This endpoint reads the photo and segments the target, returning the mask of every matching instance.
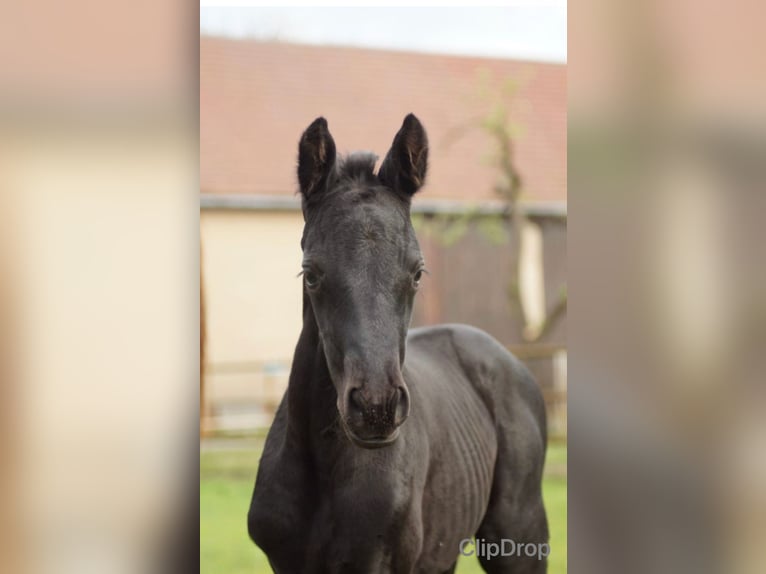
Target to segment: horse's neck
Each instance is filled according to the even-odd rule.
[[[327,426],[335,417],[335,392],[329,377],[329,373],[312,307],[308,296],[304,290],[303,303],[303,328],[294,354],[287,391],[288,411],[288,423],[294,438],[302,442],[308,441],[311,433]]]

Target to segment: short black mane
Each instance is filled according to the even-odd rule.
[[[374,171],[378,156],[372,152],[363,151],[350,153],[339,161],[337,173],[337,177],[341,180],[351,180],[374,184],[379,184],[379,181]]]
[[[356,199],[367,199],[372,198],[373,190],[379,188],[381,183],[375,171],[375,167],[378,157],[374,152],[366,151],[356,151],[338,159],[327,185],[327,189],[321,194],[303,198],[304,210],[321,202],[326,203],[329,198],[339,193],[344,194],[351,194]]]

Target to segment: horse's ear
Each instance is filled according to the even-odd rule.
[[[427,169],[428,143],[426,132],[417,117],[410,113],[405,118],[402,126],[394,138],[392,146],[382,164],[379,171],[379,178],[384,185],[410,196],[419,190],[424,183]]]
[[[328,177],[334,167],[336,156],[336,148],[335,143],[328,129],[327,121],[323,117],[319,117],[304,131],[299,144],[298,177],[301,192],[306,199],[313,194],[321,192],[325,189]]]

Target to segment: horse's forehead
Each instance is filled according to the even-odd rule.
[[[361,202],[348,198],[344,203],[344,198],[338,197],[336,201],[329,205],[325,206],[324,212],[316,223],[317,230],[324,242],[346,245],[354,241],[344,241],[344,239],[366,242],[385,242],[407,237],[410,224],[409,219],[402,211],[380,199]]]

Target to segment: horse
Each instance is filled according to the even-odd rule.
[[[257,473],[247,520],[250,538],[262,549],[275,573],[453,573],[459,554],[476,554],[486,573],[545,573],[547,553],[507,552],[524,544],[548,545],[548,527],[540,488],[547,441],[544,403],[538,386],[522,363],[486,332],[461,324],[409,329],[414,299],[426,270],[410,217],[411,198],[425,183],[429,141],[420,120],[408,114],[376,174],[376,155],[359,151],[340,158],[324,117],[317,118],[300,137],[297,174],[305,224],[302,237],[303,324],[294,355],[288,386],[267,437]]]

